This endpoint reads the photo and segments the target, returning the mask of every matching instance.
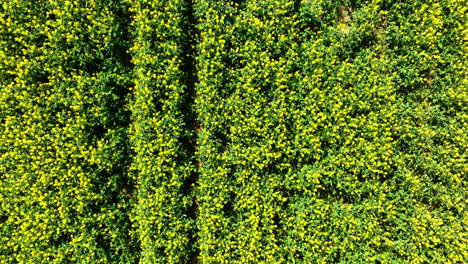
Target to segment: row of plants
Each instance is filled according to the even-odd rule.
[[[0,90],[0,241],[0,263],[133,263],[138,253],[135,240],[130,236],[129,201],[128,190],[132,183],[127,173],[129,152],[127,134],[129,115],[124,106],[129,83],[129,68],[124,55],[129,43],[125,35],[128,17],[125,5],[118,1],[15,1],[1,1],[0,8]]]
[[[135,0],[130,2],[132,15],[133,42],[130,50],[134,67],[134,86],[131,92],[133,98],[129,108],[132,115],[132,123],[130,127],[130,139],[134,156],[131,166],[131,173],[135,182],[134,189],[132,219],[140,249],[140,263],[187,263],[195,248],[193,237],[195,236],[193,220],[191,216],[191,187],[189,183],[194,171],[193,161],[187,146],[191,136],[183,110],[187,109],[185,105],[190,98],[186,81],[188,75],[183,71],[187,60],[184,50],[188,44],[186,26],[183,15],[188,7],[185,1],[180,0],[160,1]]]
[[[434,262],[447,263],[462,263],[468,257],[466,251],[466,230],[463,226],[466,221],[466,184],[463,179],[467,171],[466,154],[466,124],[467,80],[463,73],[467,71],[464,40],[467,29],[461,25],[467,22],[466,9],[461,1],[423,1],[412,6],[400,1],[383,11],[388,24],[386,34],[388,54],[393,71],[392,83],[396,89],[399,133],[397,149],[400,160],[392,184],[400,187],[400,194],[391,196],[400,201],[400,218],[406,221],[394,224],[409,231],[399,233],[392,230],[393,250],[404,258],[416,263]],[[404,240],[406,244],[396,243]]]

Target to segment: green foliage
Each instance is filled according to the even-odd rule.
[[[232,1],[196,0],[92,0],[48,1],[0,0],[0,263],[465,263],[467,259],[467,131],[467,7],[463,0],[393,1],[258,0]]]
[[[466,114],[466,87],[461,79],[443,84],[445,77],[435,77],[439,70],[446,76],[463,76],[462,72],[451,71],[446,57],[463,62],[462,27],[457,37],[451,34],[460,17],[441,23],[456,3],[406,4],[390,4],[379,1],[360,3],[344,3],[329,1],[302,1],[298,7],[295,1],[244,1],[240,6],[198,0],[200,40],[198,47],[199,76],[197,106],[199,120],[202,126],[199,136],[200,179],[198,188],[200,207],[198,226],[200,233],[200,262],[205,263],[372,263],[423,263],[427,262],[460,263],[465,259],[466,233],[462,226],[466,219],[465,207],[466,193],[463,176],[466,171],[466,134],[464,130]],[[446,112],[441,105],[443,98],[452,102],[460,100],[456,111]],[[457,50],[454,55],[440,56],[446,49]],[[447,99],[449,90],[459,98]],[[444,41],[446,34],[452,38],[451,44]],[[447,194],[456,192],[449,201]],[[454,68],[466,70],[461,64]]]

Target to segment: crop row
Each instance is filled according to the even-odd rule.
[[[125,91],[129,81],[127,65],[121,54],[125,47],[126,16],[124,8],[116,1],[16,1],[1,1],[0,14],[0,116],[1,120],[0,131],[0,263],[76,263],[133,262],[136,253],[135,244],[129,234],[130,225],[128,213],[129,201],[125,190],[131,184],[125,170],[129,154],[127,139],[128,114],[125,110]]]
[[[133,14],[134,43],[130,50],[132,55],[134,66],[134,86],[132,90],[133,99],[130,108],[132,120],[130,141],[135,155],[131,167],[131,171],[135,184],[134,207],[132,219],[140,245],[140,262],[145,263],[186,263],[194,247],[191,242],[194,235],[193,221],[187,211],[191,204],[190,193],[186,193],[191,187],[186,185],[193,173],[194,168],[184,143],[190,136],[186,128],[183,110],[188,97],[187,92],[186,76],[183,71],[185,61],[183,49],[187,44],[184,19],[182,15],[186,6],[184,1],[179,0],[163,1],[145,1],[137,0],[131,2],[130,10]]]

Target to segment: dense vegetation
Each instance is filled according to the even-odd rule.
[[[463,0],[400,1],[396,0],[254,0],[236,1],[192,0],[80,0],[60,1],[0,0],[0,263],[466,263],[468,259],[467,163],[468,51],[467,5]]]

